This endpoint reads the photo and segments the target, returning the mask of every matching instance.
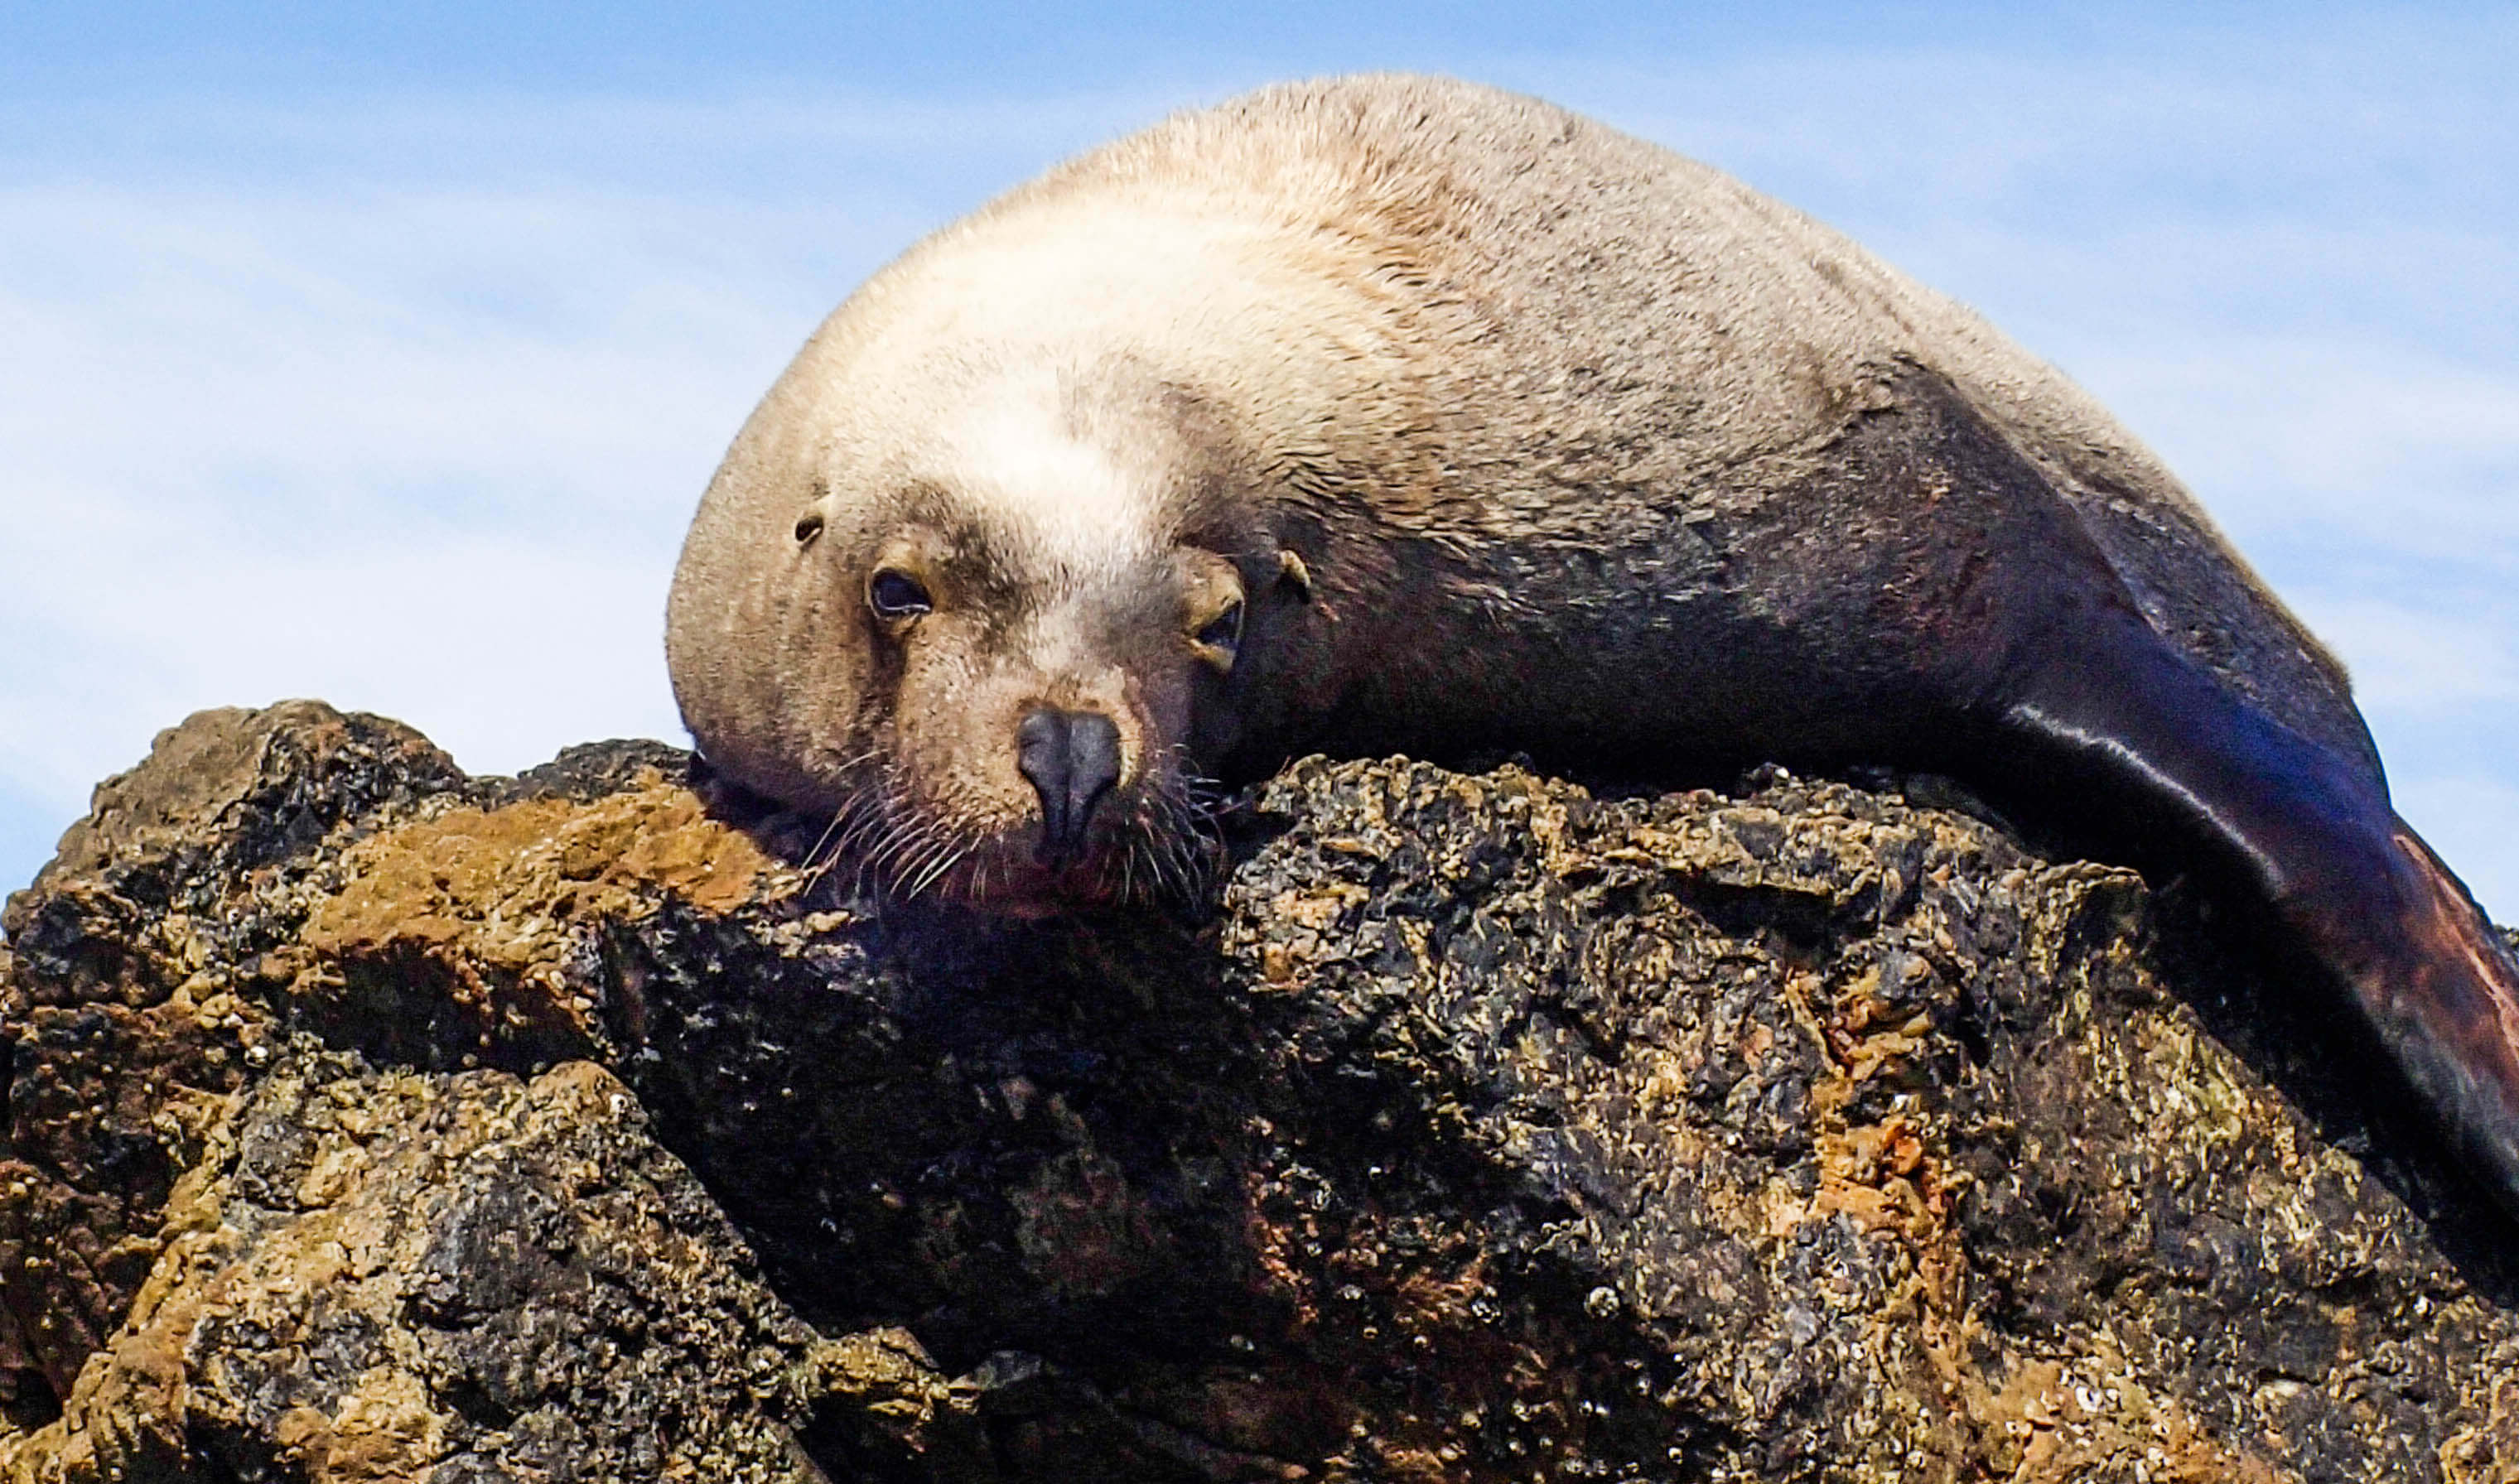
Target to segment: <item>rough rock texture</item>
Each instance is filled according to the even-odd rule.
[[[2519,1269],[2512,1228],[2451,1169],[2335,1008],[2184,899],[2114,868],[2042,861],[1987,824],[1887,796],[1763,773],[1739,797],[1600,798],[1510,768],[1471,777],[1411,764],[1300,764],[1258,799],[1215,919],[984,927],[842,904],[698,807],[669,748],[606,743],[516,779],[468,779],[408,728],[303,704],[195,717],[117,780],[7,915],[0,1009],[0,1480],[1215,1479],[2493,1480],[2519,1478]]]

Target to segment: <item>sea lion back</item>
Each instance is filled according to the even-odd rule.
[[[1683,508],[1746,510],[1799,485],[1856,417],[1896,400],[1886,383],[1911,367],[1943,380],[2064,499],[2158,633],[2297,731],[2379,773],[2344,670],[2252,572],[2187,489],[2152,453],[2069,379],[1960,304],[1914,282],[1842,236],[1713,168],[1535,99],[1437,76],[1372,74],[1276,86],[1166,123],[1081,157],[986,212],[1086,208],[1083,197],[1168,195],[1364,251],[1443,346],[1421,405],[1440,426],[1443,464],[1477,489],[1469,518],[1495,534],[1612,544]]]

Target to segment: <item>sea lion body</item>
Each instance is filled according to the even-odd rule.
[[[1270,89],[1094,151],[914,246],[826,321],[739,435],[693,523],[669,609],[668,656],[685,717],[710,764],[745,788],[838,819],[839,843],[896,888],[1031,911],[1181,881],[1202,780],[1260,773],[1296,752],[1528,753],[1542,762],[1654,777],[1723,761],[1875,762],[1941,771],[2125,841],[2165,832],[2236,879],[2343,980],[2476,1165],[2519,1200],[2519,974],[2461,887],[2398,819],[2342,669],[2254,578],[2172,474],[2063,376],[1832,232],[1702,165],[1534,101],[1434,78],[1367,77]]]

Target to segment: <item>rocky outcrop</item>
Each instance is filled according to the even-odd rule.
[[[706,812],[654,743],[581,748],[518,779],[470,779],[406,727],[300,704],[195,717],[98,797],[50,868],[10,901],[0,989],[0,1478],[19,1480],[2506,1479],[2519,1476],[2519,1284],[2510,1226],[2452,1170],[2338,1010],[2192,903],[2106,866],[2041,860],[1989,824],[1882,794],[1761,773],[1738,796],[1599,797],[1509,767],[1474,777],[1406,763],[1297,764],[1256,799],[1214,918],[983,926],[850,904]]]

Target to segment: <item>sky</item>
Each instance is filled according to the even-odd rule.
[[[2505,922],[2519,915],[2519,7],[1674,6],[570,6],[11,5],[0,25],[0,892],[28,881],[96,783],[195,709],[310,695],[415,723],[476,771],[514,771],[575,741],[637,734],[683,742],[658,647],[663,594],[689,509],[738,422],[823,312],[916,237],[1069,153],[1165,115],[1281,77],[1384,67],[1446,71],[1539,94],[1726,168],[1966,302],[2091,389],[2192,485],[2259,572],[2350,663],[2404,811]]]

